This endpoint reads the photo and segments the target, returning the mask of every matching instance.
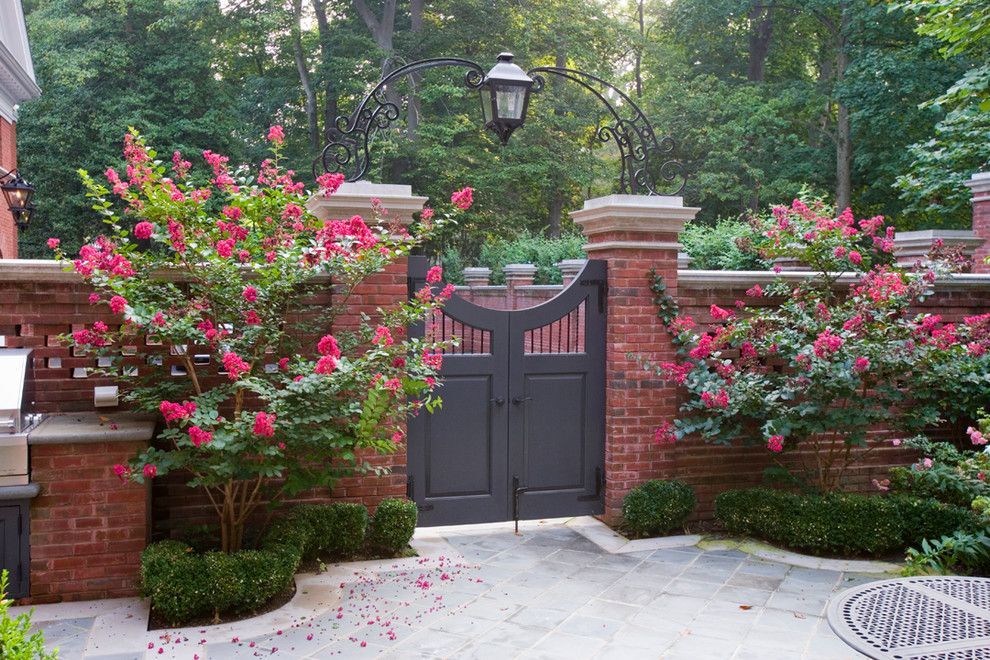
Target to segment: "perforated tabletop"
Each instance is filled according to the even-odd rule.
[[[830,626],[842,640],[857,650],[874,659],[919,660],[990,660],[990,579],[962,577],[913,577],[873,582],[844,591],[833,599],[828,608],[827,616]]]

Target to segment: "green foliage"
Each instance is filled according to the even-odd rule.
[[[688,223],[679,238],[686,252],[691,258],[690,268],[701,270],[768,270],[772,264],[759,256],[757,249],[761,238],[760,232],[745,220],[733,218],[720,218],[712,225],[696,221]]]
[[[950,535],[935,539],[922,541],[919,549],[913,548],[908,549],[903,574],[907,576],[920,575],[941,575],[961,573],[974,574],[985,574],[990,567],[990,537],[984,532],[970,532],[959,530]]]
[[[58,660],[58,650],[51,653],[46,652],[44,648],[44,635],[42,631],[31,632],[31,617],[34,611],[14,617],[9,616],[9,608],[13,601],[7,598],[8,588],[8,571],[4,568],[0,573],[0,658],[7,660]]]
[[[555,239],[529,234],[524,234],[516,239],[491,238],[481,248],[477,266],[489,267],[492,271],[491,280],[493,284],[505,284],[505,279],[501,268],[508,264],[530,263],[537,267],[534,284],[561,284],[561,273],[555,264],[566,259],[581,259],[586,257],[583,251],[584,238],[576,234],[571,234]]]
[[[961,527],[972,524],[972,518],[966,510],[933,501],[922,501],[907,497],[871,497],[852,494],[804,495],[762,488],[723,492],[715,500],[715,518],[729,531],[736,534],[751,536],[788,547],[817,554],[834,554],[844,556],[885,555],[919,542],[931,533],[950,534]]]
[[[415,530],[418,514],[416,503],[412,501],[401,499],[388,498],[379,503],[368,531],[368,544],[372,549],[389,554],[399,554],[407,548]]]
[[[296,507],[273,523],[257,550],[243,550],[233,553],[211,552],[199,553],[185,543],[169,540],[149,545],[142,554],[141,563],[142,594],[151,599],[154,610],[171,624],[178,625],[203,615],[218,617],[224,613],[253,611],[265,605],[270,599],[288,588],[301,561],[319,558],[335,560],[352,558],[364,545],[368,518],[367,509],[361,504],[336,503],[328,505],[304,505]],[[411,538],[406,507],[390,505],[392,519],[381,538],[394,539],[406,532]],[[382,543],[380,549],[391,553],[391,547]],[[415,505],[411,527],[415,526]]]
[[[986,475],[990,473],[990,455],[982,451],[963,451],[946,442],[930,441],[922,435],[904,441],[905,445],[918,450],[928,460],[921,460],[909,467],[896,467],[891,470],[891,491],[902,492],[921,497],[930,497],[959,506],[968,508],[974,500],[982,496],[990,496],[990,486],[986,481]]]
[[[660,536],[681,526],[694,509],[697,500],[691,487],[679,481],[650,480],[634,488],[625,496],[622,507],[623,527],[638,537]]]

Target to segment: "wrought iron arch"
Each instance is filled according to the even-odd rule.
[[[544,74],[555,75],[575,83],[592,93],[606,109],[612,121],[597,128],[597,137],[602,143],[615,142],[620,154],[621,168],[618,191],[625,193],[651,195],[677,195],[686,186],[687,176],[684,166],[672,157],[676,142],[669,136],[658,137],[650,121],[631,97],[607,81],[583,71],[560,67],[540,66],[531,68],[527,73],[534,81],[531,93],[540,93],[545,87]],[[485,82],[485,70],[477,63],[463,58],[432,58],[413,62],[393,70],[381,79],[351,114],[338,116],[334,124],[325,130],[326,144],[314,162],[314,176],[321,172],[344,173],[347,181],[358,181],[367,174],[371,161],[370,146],[377,132],[388,128],[400,115],[400,108],[387,95],[388,85],[400,79],[430,69],[442,67],[465,67],[464,85],[471,90],[478,90]],[[619,100],[618,104],[612,102],[610,96]]]

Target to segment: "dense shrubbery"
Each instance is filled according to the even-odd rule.
[[[720,494],[715,500],[715,517],[729,532],[750,536],[788,547],[817,554],[830,554],[846,556],[868,555],[875,556],[893,553],[926,539],[954,533],[957,529],[971,529],[978,524],[974,515],[968,510],[933,500],[904,496],[869,496],[849,494],[805,495],[762,488],[730,491]]]
[[[367,541],[369,547],[373,550],[390,554],[401,552],[407,545],[415,529],[418,514],[415,502],[407,500],[389,499],[383,501],[378,507],[368,530]]]
[[[685,251],[691,258],[690,268],[704,270],[768,270],[773,262],[760,256],[756,247],[762,238],[758,229],[751,223],[741,219],[729,218],[720,218],[713,224],[689,222],[679,237]]]
[[[318,558],[330,560],[351,558],[366,547],[377,553],[392,555],[399,553],[408,545],[416,525],[416,508],[413,502],[387,499],[380,503],[374,523],[369,530],[367,508],[358,504],[305,505],[297,507],[273,524],[257,550],[243,550],[233,553],[212,552],[199,553],[182,541],[168,540],[150,545],[142,554],[141,567],[142,591],[151,601],[155,611],[171,625],[178,625],[199,616],[212,615],[218,619],[221,614],[256,610],[288,587],[301,562]]]
[[[693,489],[679,481],[652,480],[644,483],[631,490],[623,500],[623,527],[632,535],[641,537],[662,535],[682,525],[696,505],[696,498]]]
[[[924,456],[912,466],[892,468],[889,488],[893,491],[931,498],[954,505],[971,509],[978,522],[971,527],[924,535],[919,545],[908,550],[906,574],[962,572],[985,574],[990,570],[990,486],[986,481],[990,468],[990,456],[985,449],[977,451],[960,450],[946,442],[932,442],[923,436],[903,441],[906,445],[918,450]],[[981,419],[978,428],[969,427],[968,434],[973,445],[982,447],[988,444],[984,434],[990,431],[990,419]]]

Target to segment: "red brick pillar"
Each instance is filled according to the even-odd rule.
[[[376,220],[380,224],[406,227],[412,223],[414,215],[422,210],[427,198],[413,195],[409,185],[378,184],[360,181],[342,185],[337,192],[329,197],[315,196],[306,204],[310,211],[320,219],[346,219],[359,214],[369,226],[374,225],[373,201],[387,212]],[[332,493],[333,498],[363,503],[373,509],[385,497],[404,497],[406,484],[407,453],[404,443],[395,454],[382,456],[370,451],[366,458],[373,465],[387,466],[391,473],[383,478],[372,475],[347,478],[340,481]],[[338,320],[339,327],[352,328],[358,326],[362,312],[374,319],[377,308],[387,308],[404,302],[408,294],[407,280],[408,268],[407,260],[403,258],[388,267],[385,271],[370,278],[357,288],[348,303],[347,311]]]
[[[678,237],[686,221],[692,219],[700,209],[683,206],[682,197],[612,195],[585,201],[583,209],[570,213],[575,223],[581,226],[588,241],[585,249],[589,258],[605,260],[608,266],[605,423],[605,519],[614,523],[621,515],[622,500],[628,491],[641,482],[655,478],[672,478],[671,457],[665,447],[654,444],[653,435],[658,425],[675,417],[677,412],[677,390],[645,371],[630,354],[656,361],[668,361],[674,358],[674,346],[657,318],[647,275],[652,267],[666,280],[670,295],[677,296],[677,277]]]
[[[984,243],[976,249],[973,255],[974,264],[972,269],[973,273],[990,273],[990,265],[985,262],[990,253],[990,172],[978,172],[973,175],[967,185],[972,190],[972,230],[977,237],[984,239]]]

